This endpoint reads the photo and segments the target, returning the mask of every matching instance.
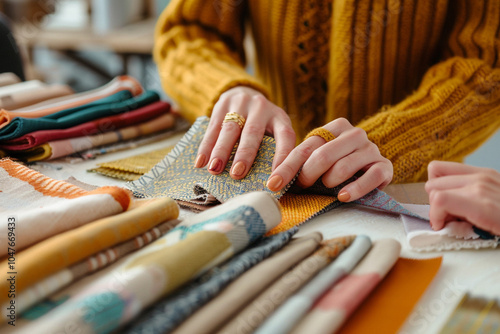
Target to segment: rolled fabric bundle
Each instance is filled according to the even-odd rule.
[[[0,97],[0,107],[7,110],[11,110],[20,108],[28,106],[44,101],[51,99],[70,95],[75,93],[69,86],[65,85],[48,85],[43,87],[14,93],[6,95]]]
[[[118,76],[107,84],[96,89],[85,92],[47,100],[27,107],[8,111],[6,110],[0,110],[0,128],[4,127],[17,117],[32,118],[38,118],[59,112],[68,109],[79,107],[112,95],[120,91],[129,91],[134,96],[142,94],[144,90],[138,81],[129,76]]]
[[[351,271],[369,250],[371,246],[371,241],[367,236],[359,235],[345,251],[334,261],[317,275],[297,293],[291,297],[269,317],[254,333],[271,333],[275,334],[282,333],[288,333],[312,307],[318,298],[332,286]]]
[[[114,115],[139,108],[159,100],[158,94],[152,91],[148,91],[134,98],[129,91],[121,91],[110,96],[83,106],[64,110],[57,113],[38,118],[28,118],[18,117],[13,120],[7,125],[0,129],[0,141],[13,139],[34,131],[52,129],[62,129],[67,128],[106,116]]]
[[[303,286],[321,270],[329,264],[351,244],[356,236],[347,236],[322,241],[319,249],[303,260],[264,291],[247,306],[227,323],[218,333],[237,333],[242,334],[247,333],[251,333],[262,324],[263,321],[269,316],[294,293]]]
[[[44,130],[32,132],[20,137],[1,143],[0,148],[12,151],[25,150],[46,143],[46,142],[91,135],[98,133],[102,133],[111,131],[150,120],[160,115],[170,112],[170,103],[163,101],[158,101],[135,110],[112,116],[104,117],[65,129],[58,129]]]
[[[21,82],[20,78],[15,74],[11,72],[7,72],[5,73],[0,73],[0,87],[2,87],[14,84]]]
[[[211,268],[222,263],[261,237],[281,220],[279,205],[277,201],[266,192],[253,192],[238,197],[196,216],[189,217],[174,229],[152,244],[133,254],[118,268],[49,313],[19,330],[20,333],[46,332],[57,332],[65,329],[68,324],[72,324],[72,329],[81,333],[108,333],[129,321],[141,311],[162,297],[166,296],[182,285],[199,276]],[[98,300],[99,312],[93,307]],[[126,278],[116,285],[118,277]]]
[[[293,334],[308,333],[335,333],[369,294],[386,275],[396,262],[399,257],[401,246],[398,241],[391,239],[382,239],[376,241],[368,253],[356,267],[353,271],[336,284],[325,294],[321,298],[301,321],[297,325],[292,332]]]
[[[21,293],[29,287],[47,277],[98,252],[143,233],[162,222],[178,218],[179,210],[177,204],[171,198],[159,198],[153,200],[147,205],[119,214],[94,221],[80,227],[75,228],[43,241],[17,254],[16,260],[19,271],[16,282],[16,293]],[[5,280],[0,283],[0,291],[6,291],[9,283]],[[0,296],[1,305],[7,301],[7,293]],[[7,259],[1,263],[7,267]]]
[[[12,95],[10,94],[21,92],[32,90],[44,87],[48,85],[44,83],[39,80],[29,80],[31,81],[27,81],[16,83],[11,85],[0,87],[0,97],[5,96]]]

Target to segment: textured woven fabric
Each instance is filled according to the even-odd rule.
[[[400,328],[411,313],[415,306],[430,284],[439,270],[441,263],[442,257],[427,259],[411,259],[399,258],[392,269],[378,286],[359,307],[339,331],[339,333],[345,334],[352,333],[371,333],[375,327],[379,333],[397,333]]]
[[[122,330],[122,333],[166,333],[170,331],[187,318],[211,299],[215,297],[230,283],[241,275],[246,271],[267,258],[280,249],[289,242],[291,237],[296,233],[297,228],[269,237],[266,237],[242,253],[236,256],[228,262],[219,267],[214,268],[189,285],[175,293],[171,296],[155,304],[147,311],[126,330]]]
[[[183,285],[230,258],[264,235],[267,231],[279,223],[281,218],[278,203],[268,193],[254,192],[229,201],[202,214],[189,217],[169,233],[132,255],[117,268],[48,314],[34,321],[18,331],[22,333],[64,331],[69,322],[73,329],[81,333],[107,333],[128,322],[141,311],[159,299],[168,295]],[[94,307],[98,304],[100,309],[97,313]],[[124,278],[118,282],[119,277]]]
[[[403,204],[407,209],[416,213],[424,219],[419,218],[406,215],[401,216],[407,236],[408,243],[413,250],[420,251],[432,251],[455,250],[470,248],[474,249],[485,248],[496,248],[500,243],[500,237],[479,230],[468,222],[458,221],[448,222],[443,229],[436,231],[433,230],[428,222],[430,206],[425,205]]]
[[[341,252],[351,244],[356,236],[348,236],[323,241],[320,248],[315,252],[302,261],[269,286],[248,305],[224,326],[218,333],[225,333],[229,334],[236,333],[240,334],[251,333],[278,307],[288,298],[305,284],[337,257]]]
[[[206,189],[210,189],[209,193],[222,203],[232,197],[252,191],[265,191],[273,194],[275,198],[279,198],[285,191],[286,187],[279,192],[273,193],[265,186],[272,169],[272,158],[275,149],[274,140],[270,137],[265,137],[258,152],[253,166],[246,177],[241,180],[233,180],[229,175],[229,170],[233,156],[230,159],[224,172],[219,175],[213,175],[203,168],[195,168],[194,163],[198,148],[209,122],[208,117],[200,117],[170,153],[148,173],[138,180],[127,185],[137,197],[168,196],[177,199],[187,201],[195,199],[204,199],[208,196]],[[197,195],[192,191],[196,186],[202,190]]]
[[[500,302],[495,299],[490,299],[478,296],[472,296],[466,293],[454,311],[441,331],[440,334],[454,334],[477,333],[500,333]]]
[[[22,136],[28,133],[41,130],[56,129],[62,129],[74,126],[103,117],[114,115],[139,108],[159,100],[158,94],[152,91],[147,91],[137,97],[133,97],[129,91],[121,91],[112,95],[90,103],[86,105],[68,109],[49,115],[37,118],[32,118],[17,117],[4,127],[0,129],[0,141],[9,140]]]
[[[133,238],[147,231],[162,222],[177,218],[180,212],[174,200],[167,198],[158,198],[149,203],[138,208],[108,217],[92,221],[81,227],[75,228],[40,242],[17,254],[16,259],[20,269],[16,282],[16,291],[20,293],[43,279],[100,251]],[[8,286],[8,282],[2,280],[0,287],[4,292]],[[0,301],[2,305],[7,296],[0,296]],[[1,263],[7,267],[7,259]]]
[[[174,334],[189,333],[195,333],[202,334],[211,333],[225,323],[248,303],[250,302],[270,284],[280,277],[283,273],[287,271],[316,250],[322,238],[321,234],[316,232],[293,241],[281,250],[265,261],[255,266],[229,285],[216,297],[173,331]]]
[[[133,96],[137,96],[143,92],[143,89],[138,81],[129,76],[121,76],[117,77],[107,84],[96,89],[63,97],[52,99],[23,108],[9,111],[4,110],[0,110],[0,128],[4,127],[17,117],[32,118],[38,118],[59,112],[68,109],[82,106],[111,95],[121,91],[129,91]]]
[[[298,138],[303,138],[308,131],[341,117],[366,130],[369,139],[378,146],[382,155],[392,161],[394,168],[393,183],[407,183],[426,180],[428,163],[433,160],[460,161],[497,131],[500,126],[500,56],[500,25],[497,2],[484,0],[414,0],[397,1],[347,0],[338,1],[324,0],[265,0],[217,1],[192,0],[188,1],[172,1],[160,17],[156,28],[154,54],[166,93],[179,104],[185,117],[193,122],[197,117],[210,114],[222,93],[236,86],[250,87],[259,91],[288,113]],[[245,71],[246,35],[251,31],[257,53],[249,60],[255,68],[255,77]]]
[[[68,285],[85,276],[101,269],[113,263],[126,255],[151,243],[166,233],[178,224],[179,220],[173,219],[154,227],[148,231],[118,245],[99,252],[78,263],[65,268],[33,285],[29,288],[16,296],[16,308],[17,312],[22,313],[33,305],[47,297],[51,294],[58,291]],[[147,204],[146,211],[142,210],[142,214],[154,215],[158,213],[158,208]],[[136,224],[137,220],[132,223]]]
[[[77,125],[73,127],[65,129],[45,130],[33,132],[9,141],[0,144],[0,147],[8,150],[25,150],[44,143],[57,140],[85,136],[89,136],[98,133],[108,132],[135,124],[147,121],[162,114],[169,112],[171,106],[167,102],[159,101],[143,107],[121,114],[100,118],[96,120]]]
[[[277,334],[282,333],[288,333],[311,308],[321,295],[326,292],[329,288],[354,269],[357,264],[365,255],[369,250],[371,246],[371,242],[368,237],[360,235],[356,237],[352,243],[340,256],[317,275],[295,294],[291,297],[272,314],[255,332],[260,334],[269,333]],[[289,316],[293,313],[293,317]]]
[[[370,250],[350,273],[344,277],[338,282],[321,297],[294,328],[291,333],[296,334],[308,332],[321,334],[322,333],[335,333],[353,312],[366,298],[381,281],[396,262],[399,257],[401,246],[395,239],[381,239],[374,242]]]
[[[1,159],[0,164],[0,209],[4,212],[0,214],[0,227],[7,231],[8,217],[12,217],[17,221],[15,229],[16,241],[16,252],[28,246],[54,235],[88,223],[98,219],[116,214],[126,210],[130,203],[130,192],[120,187],[104,187],[91,191],[86,191],[69,183],[49,178],[29,168],[7,159]],[[8,246],[7,233],[0,233],[0,256],[7,254]]]

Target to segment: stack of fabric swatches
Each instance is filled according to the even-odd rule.
[[[177,117],[171,112],[170,103],[161,100],[155,91],[145,91],[137,80],[129,76],[120,76],[103,86],[93,90],[75,94],[67,87],[51,86],[35,81],[16,83],[0,87],[0,115],[0,156],[7,156],[28,162],[55,159],[101,146],[147,138],[164,132],[175,127]],[[39,97],[31,100],[33,104],[26,105],[28,100],[23,97],[24,104],[4,102],[20,94]],[[59,92],[51,95],[49,91]]]

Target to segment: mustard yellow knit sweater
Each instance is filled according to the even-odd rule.
[[[381,153],[394,163],[394,182],[413,182],[426,179],[427,164],[434,159],[460,161],[493,134],[500,125],[500,0],[494,0],[178,0],[173,0],[160,17],[156,31],[155,57],[164,89],[179,104],[184,114],[190,121],[201,115],[209,115],[220,94],[231,87],[242,85],[256,88],[289,113],[298,136],[302,137],[311,129],[343,116],[366,131],[370,139],[379,146]],[[255,45],[255,76],[248,75],[245,69],[244,34],[251,31]]]

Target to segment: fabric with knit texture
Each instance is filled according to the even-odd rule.
[[[303,138],[310,130],[342,116],[367,131],[369,138],[394,165],[393,183],[425,181],[428,162],[435,160],[460,161],[490,137],[500,127],[500,42],[499,2],[484,0],[375,0],[347,1],[294,0],[218,1],[216,5],[200,0],[188,1],[174,0],[163,12],[156,27],[154,56],[159,68],[164,89],[181,106],[181,112],[193,121],[197,116],[209,115],[220,95],[229,88],[236,86],[248,86],[259,90],[289,114],[298,138]],[[250,26],[256,51],[255,78],[244,73],[243,38],[246,20]]]

